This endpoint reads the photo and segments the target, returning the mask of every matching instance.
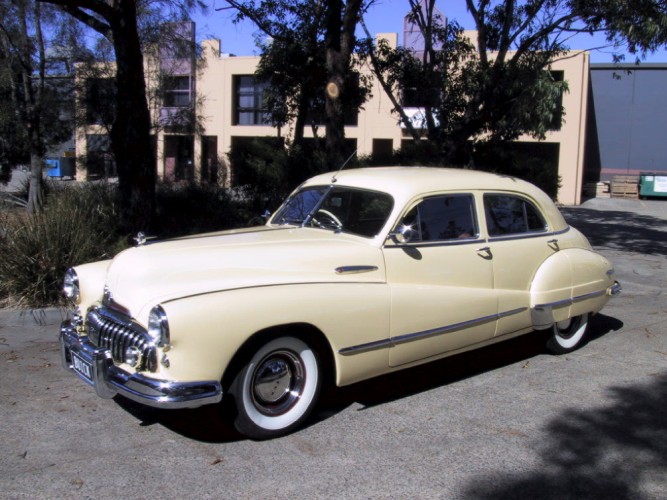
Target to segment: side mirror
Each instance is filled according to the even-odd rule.
[[[413,240],[415,236],[415,231],[411,225],[401,225],[389,234],[392,240],[398,244],[406,244]]]

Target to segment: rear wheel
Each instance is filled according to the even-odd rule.
[[[570,352],[578,348],[581,344],[585,335],[588,323],[588,314],[582,314],[554,324],[552,328],[552,335],[547,344],[547,349],[553,353],[558,354],[562,354]]]
[[[239,432],[253,439],[269,439],[289,433],[303,423],[313,409],[319,395],[321,383],[320,365],[317,353],[305,342],[295,337],[286,336],[271,340],[257,348],[236,375],[230,389],[235,401],[237,413],[234,424]]]

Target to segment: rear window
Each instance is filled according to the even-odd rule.
[[[485,194],[484,197],[487,231],[490,236],[501,236],[522,234],[534,232],[539,232],[547,230],[546,220],[537,207],[527,200],[518,196],[499,194]]]

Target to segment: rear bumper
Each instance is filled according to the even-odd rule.
[[[150,378],[140,373],[129,373],[114,364],[109,349],[96,347],[85,337],[80,336],[70,321],[66,321],[61,324],[60,337],[61,360],[64,368],[76,374],[83,380],[94,387],[98,395],[103,398],[111,398],[118,394],[148,406],[167,409],[192,408],[219,402],[222,398],[222,389],[219,381],[186,382],[175,382]],[[79,369],[75,370],[75,363]]]

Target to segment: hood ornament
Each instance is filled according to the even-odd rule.
[[[143,246],[148,242],[146,241],[154,239],[157,237],[153,236],[148,236],[144,233],[142,232],[138,232],[137,235],[132,239],[135,243],[135,247],[139,247]]]

